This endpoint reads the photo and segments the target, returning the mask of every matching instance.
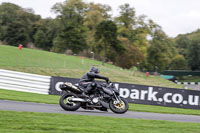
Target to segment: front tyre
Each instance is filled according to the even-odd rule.
[[[80,102],[74,102],[70,101],[70,99],[79,97],[75,94],[73,93],[66,93],[62,95],[59,101],[60,106],[65,110],[68,111],[75,111],[80,108],[81,104]]]
[[[114,113],[121,114],[122,114],[128,111],[129,106],[127,100],[126,100],[123,98],[122,97],[120,103],[115,102],[117,101],[111,100],[109,103],[110,108]]]

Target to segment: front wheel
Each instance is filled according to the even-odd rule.
[[[127,100],[126,100],[123,98],[122,97],[120,103],[117,103],[117,101],[113,100],[110,101],[109,104],[111,110],[115,113],[122,114],[128,111],[129,106]]]
[[[75,111],[80,108],[81,104],[80,102],[72,102],[71,99],[73,98],[77,98],[78,96],[76,94],[72,93],[66,93],[62,95],[59,101],[60,106],[65,110],[68,111]]]

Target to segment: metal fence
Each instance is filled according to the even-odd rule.
[[[42,94],[49,94],[50,83],[51,77],[47,76],[44,76],[33,74],[19,72],[11,71],[0,69],[0,89],[13,90],[27,92],[37,93]]]

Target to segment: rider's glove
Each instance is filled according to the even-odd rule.
[[[106,77],[105,79],[107,83],[109,82],[109,78]]]

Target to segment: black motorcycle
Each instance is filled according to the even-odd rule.
[[[127,112],[127,111],[129,107],[127,100],[123,99],[125,98],[120,97],[118,90],[116,88],[113,83],[109,82],[110,83],[105,83],[99,84],[95,83],[96,85],[96,87],[89,93],[87,98],[83,98],[81,97],[82,91],[79,87],[78,85],[74,85],[68,82],[64,83],[65,84],[60,85],[60,87],[62,91],[62,95],[59,102],[61,107],[65,110],[68,111],[75,111],[81,107],[84,109],[89,110],[93,110],[95,109],[103,111],[107,111],[107,109],[110,109],[115,113],[121,114]]]

